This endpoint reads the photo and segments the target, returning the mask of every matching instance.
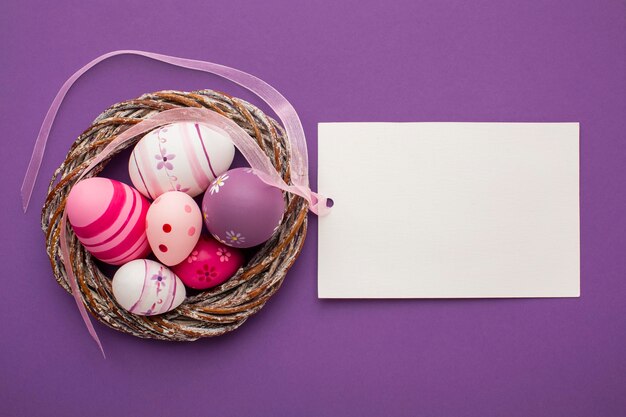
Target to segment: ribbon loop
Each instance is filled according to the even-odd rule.
[[[89,69],[108,58],[120,55],[136,55],[184,68],[196,70],[214,74],[242,86],[256,95],[268,105],[276,114],[284,126],[291,149],[292,183],[296,185],[309,186],[308,169],[308,154],[305,136],[299,116],[289,101],[273,87],[264,81],[248,73],[229,67],[209,62],[176,57],[138,50],[118,50],[101,55],[74,73],[63,85],[55,97],[45,117],[39,132],[21,189],[23,208],[26,213],[28,207],[43,158],[46,145],[51,128],[62,101],[70,88]]]

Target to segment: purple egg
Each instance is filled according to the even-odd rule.
[[[221,175],[213,181],[205,193],[202,204],[203,217],[209,232],[218,240],[227,245],[234,247],[246,248],[258,245],[268,240],[276,230],[282,219],[285,209],[285,205],[282,193],[280,189],[267,185],[248,168],[237,168],[228,171]]]

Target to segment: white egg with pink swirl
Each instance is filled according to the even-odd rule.
[[[113,296],[121,307],[134,314],[148,316],[162,314],[177,308],[185,299],[186,291],[182,282],[171,270],[155,261],[144,259],[138,259],[121,266],[113,277],[112,286]]]
[[[230,138],[203,124],[188,122],[180,122],[161,127],[145,135],[136,145],[132,152],[129,162],[129,172],[131,180],[136,189],[149,199],[155,199],[165,192],[172,191],[180,191],[194,197],[204,192],[212,181],[229,168],[234,158],[235,148]]]

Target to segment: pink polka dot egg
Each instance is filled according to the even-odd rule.
[[[149,208],[146,217],[146,229],[147,239],[155,255],[160,262],[168,266],[175,265],[181,262],[187,258],[200,238],[202,223],[202,216],[199,208],[195,201],[187,194],[177,191],[171,191],[163,194],[156,199]]]

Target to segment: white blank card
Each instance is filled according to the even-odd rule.
[[[335,201],[331,214],[319,219],[318,294],[320,298],[464,298],[487,297],[578,297],[580,292],[579,224],[579,123],[319,123],[318,190]]]

